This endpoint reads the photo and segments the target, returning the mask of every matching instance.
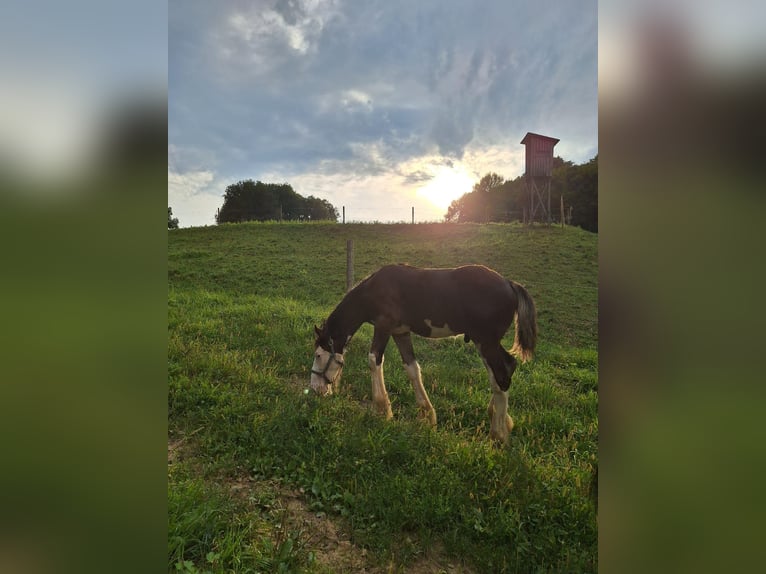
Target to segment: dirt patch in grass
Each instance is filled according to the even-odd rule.
[[[183,454],[181,448],[184,442],[183,438],[177,439],[172,439],[168,438],[168,465],[174,464],[178,462],[183,459]]]
[[[357,548],[351,541],[349,535],[338,523],[323,512],[317,512],[310,510],[302,492],[282,486],[272,481],[260,481],[249,478],[228,479],[228,487],[233,496],[245,500],[258,507],[260,511],[270,515],[274,524],[274,541],[278,542],[279,537],[298,536],[301,544],[308,551],[313,552],[317,564],[328,572],[347,573],[357,572],[361,573],[378,574],[386,571],[374,565],[366,549]]]
[[[428,549],[428,556],[422,556],[405,566],[394,564],[381,565],[380,560],[367,550],[354,544],[348,531],[339,521],[323,512],[311,510],[302,491],[286,487],[275,481],[253,479],[252,477],[221,477],[218,483],[227,487],[232,496],[243,502],[245,506],[269,518],[269,522],[273,525],[272,542],[277,543],[288,536],[297,537],[306,550],[314,554],[319,572],[343,574],[359,573],[364,574],[388,574],[399,573],[428,574],[474,574],[473,570],[449,558],[441,545],[437,544]],[[194,448],[190,441],[191,435],[181,435],[171,432],[168,438],[168,467],[181,463],[200,470],[195,462]]]
[[[294,490],[282,489],[280,493],[280,499],[288,518],[288,523],[294,528],[305,533],[308,548],[315,554],[317,562],[332,571],[342,573],[360,572],[377,573],[382,571],[373,565],[366,549],[359,548],[351,542],[349,534],[337,523],[324,513],[311,511],[304,501],[302,493]]]
[[[195,434],[202,429],[198,429],[189,433],[185,433],[180,431],[170,430],[168,438],[168,466],[178,463],[188,458],[193,459],[193,446],[190,441]]]
[[[337,522],[322,512],[315,512],[309,509],[301,492],[296,490],[282,489],[280,493],[280,499],[288,516],[288,524],[306,533],[308,548],[313,551],[319,564],[326,567],[329,571],[341,574],[352,573],[385,574],[403,572],[418,574],[426,574],[461,573],[472,574],[472,571],[461,565],[453,563],[445,557],[443,549],[438,545],[429,551],[429,556],[420,558],[404,567],[392,563],[385,566],[377,564],[373,556],[368,554],[367,550],[354,545],[348,532]]]
[[[343,574],[361,573],[366,574],[390,574],[403,572],[417,574],[451,574],[456,573],[474,574],[472,570],[447,558],[442,546],[437,545],[429,550],[429,555],[418,559],[405,567],[392,563],[382,566],[377,558],[366,549],[359,547],[352,542],[350,534],[341,522],[323,512],[317,512],[310,509],[303,492],[267,482],[266,487],[272,489],[274,500],[269,510],[281,516],[276,530],[282,529],[288,532],[299,533],[306,550],[313,553],[321,571]],[[264,483],[248,478],[241,478],[230,482],[229,486],[233,495],[248,498],[252,492],[264,487]],[[281,534],[276,532],[276,538]]]

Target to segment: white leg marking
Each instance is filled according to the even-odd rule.
[[[436,424],[436,414],[427,394],[422,382],[421,370],[417,361],[415,361],[409,365],[405,364],[404,366],[408,376],[413,386],[417,403],[420,408],[420,416],[434,427]]]
[[[499,442],[505,443],[514,425],[513,421],[507,413],[508,399],[508,392],[500,389],[495,379],[494,374],[488,363],[481,354],[481,348],[479,344],[475,343],[489,376],[490,384],[492,395],[487,411],[490,418],[490,438]]]
[[[488,408],[488,413],[490,417],[490,437],[502,443],[506,442],[509,434],[514,426],[512,419],[507,413],[508,401],[508,392],[501,390],[497,384],[492,370],[488,368],[490,383],[492,390],[492,396]]]
[[[388,419],[393,418],[390,401],[385,386],[383,374],[383,367],[384,357],[381,358],[381,364],[377,366],[376,357],[374,353],[368,353],[368,363],[371,371],[372,379],[372,396],[373,402],[378,411]]]

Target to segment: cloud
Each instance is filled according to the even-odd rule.
[[[476,154],[504,148],[518,154],[524,133],[534,131],[562,138],[559,149],[575,153],[597,149],[596,5],[558,5],[556,10],[542,9],[535,1],[512,5],[499,0],[482,3],[480,9],[470,3],[439,0],[358,2],[342,0],[264,0],[253,3],[234,1],[217,3],[171,0],[169,49],[170,87],[169,143],[188,152],[181,172],[212,170],[221,177],[263,179],[273,174],[277,181],[291,181],[297,177],[336,177],[345,181],[386,177],[414,196],[431,171],[414,165],[426,159],[486,165]],[[325,197],[334,203],[342,194],[328,185]],[[190,161],[192,149],[200,161]],[[590,159],[570,156],[575,162]],[[503,171],[488,164],[489,171]]]
[[[210,184],[214,181],[214,174],[209,171],[202,171],[183,173],[183,174],[168,170],[168,194],[171,199],[187,199],[192,196],[196,195],[209,189]]]
[[[434,178],[433,174],[427,172],[421,169],[416,170],[403,175],[404,182],[408,184],[421,184],[429,181]]]
[[[313,0],[309,1],[289,0],[278,0],[249,3],[229,3],[222,11],[222,15],[207,34],[208,42],[214,49],[213,53],[224,81],[236,81],[238,77],[245,81],[255,78],[261,78],[281,69],[289,69],[299,65],[300,59],[317,52],[317,44],[328,21],[334,17],[336,1],[332,0]]]
[[[174,171],[169,166],[168,173],[168,205],[172,207],[174,216],[178,218],[180,227],[196,225],[211,225],[215,223],[215,213],[223,204],[223,196],[226,186],[235,181],[227,181],[209,170],[203,170],[184,172],[183,173]]]

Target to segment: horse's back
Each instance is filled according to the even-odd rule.
[[[491,328],[491,332],[505,331],[511,323],[518,303],[516,295],[508,280],[495,271],[487,267],[479,265],[469,265],[456,268],[453,273],[455,280],[458,284],[459,303],[473,324],[474,329]]]
[[[370,287],[382,294],[397,295],[423,295],[424,300],[438,300],[453,298],[460,300],[479,298],[486,300],[488,297],[493,304],[506,300],[509,296],[515,299],[515,295],[508,281],[493,269],[480,265],[468,265],[455,268],[420,268],[405,264],[390,264],[382,267],[370,277]],[[446,301],[442,304],[454,303],[457,301]]]
[[[493,270],[480,265],[469,265],[456,268],[419,268],[404,264],[383,266],[369,278],[370,295],[376,300],[382,314],[393,319],[395,323],[409,326],[415,333],[425,336],[440,336],[435,333],[453,334],[466,333],[473,339],[481,339],[485,335],[493,337],[501,336],[511,324],[516,304],[516,296],[507,280]],[[435,326],[446,328],[436,330]]]

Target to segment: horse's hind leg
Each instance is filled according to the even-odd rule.
[[[477,344],[484,363],[489,375],[492,397],[488,406],[488,414],[490,418],[490,437],[494,440],[505,443],[514,425],[513,421],[507,412],[508,408],[508,390],[510,386],[511,377],[516,367],[516,361],[499,343],[482,346]]]
[[[394,335],[394,339],[403,360],[405,369],[414,389],[416,400],[419,407],[419,416],[433,426],[436,426],[436,414],[427,394],[422,382],[421,371],[418,363],[415,357],[410,333],[406,333],[401,335]]]
[[[372,396],[374,407],[387,419],[393,418],[390,400],[385,385],[383,371],[384,352],[389,338],[389,334],[375,327],[372,344],[368,358],[368,363],[370,368],[372,379]]]

